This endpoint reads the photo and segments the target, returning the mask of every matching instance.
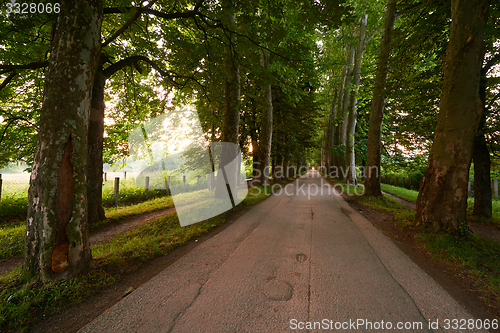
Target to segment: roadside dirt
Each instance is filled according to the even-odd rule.
[[[144,265],[136,271],[123,276],[123,279],[111,288],[97,293],[81,303],[76,303],[68,305],[64,310],[56,314],[49,314],[42,320],[31,327],[30,332],[39,333],[51,332],[52,333],[67,333],[76,332],[84,326],[118,302],[126,295],[128,291],[136,289],[176,262],[180,258],[201,244],[226,228],[233,222],[249,210],[253,206],[241,205],[231,211],[228,217],[226,223],[213,229],[209,232],[192,240],[187,244],[177,248],[168,254],[154,259]],[[146,223],[149,220],[145,218],[142,223]]]
[[[366,206],[357,201],[356,197],[343,195],[344,199],[390,239],[421,268],[438,283],[477,319],[491,319],[500,318],[500,308],[490,307],[484,300],[485,295],[475,289],[471,281],[461,269],[451,268],[443,264],[438,263],[432,260],[428,252],[417,243],[415,239],[413,230],[401,230],[395,226],[395,221],[392,216]],[[492,332],[500,332],[500,330],[495,331],[489,330]]]
[[[116,234],[127,231],[139,225],[146,223],[151,220],[171,213],[175,211],[175,208],[169,208],[148,213],[121,221],[113,224],[105,228],[94,233],[90,237],[90,242],[91,246],[101,242],[105,242]],[[11,258],[0,260],[0,274],[6,273],[12,270],[16,267],[22,265],[23,261],[23,257],[14,257]]]

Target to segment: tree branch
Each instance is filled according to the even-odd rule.
[[[14,118],[5,119],[7,122],[7,124],[3,131],[3,132],[0,138],[0,144],[1,144],[6,134],[6,132],[9,126],[15,122],[17,120],[23,120],[27,122],[31,125],[33,125],[33,123],[32,123],[25,118],[21,117],[12,117]]]
[[[372,33],[369,37],[365,39],[363,46],[363,50],[369,42],[380,30],[382,28],[382,24],[380,24]]]
[[[7,86],[18,73],[14,71],[9,74],[9,75],[0,85],[0,90],[1,90]]]
[[[494,57],[489,60],[483,67],[481,71],[481,75],[486,75],[489,71],[500,59],[500,53],[497,53]]]
[[[205,0],[201,0],[197,2],[193,10],[187,12],[167,13],[151,9],[151,6],[158,0],[151,0],[146,7],[112,7],[104,9],[104,14],[113,13],[121,13],[126,12],[133,8],[136,8],[136,13],[119,29],[102,44],[102,48],[106,46],[113,41],[131,25],[137,20],[142,13],[146,13],[165,19],[188,18],[199,14],[199,9]]]
[[[498,92],[489,102],[487,107],[486,108],[489,112],[490,107],[495,103],[498,98],[500,98],[500,92]]]
[[[9,73],[7,72],[12,72],[19,69],[36,69],[40,68],[47,67],[49,63],[48,61],[43,61],[39,62],[35,62],[23,65],[0,65],[0,74]]]
[[[137,9],[135,14],[121,27],[111,36],[103,43],[101,47],[103,48],[109,44],[113,41],[120,35],[139,18],[140,15],[154,4],[157,0],[151,0],[145,7],[141,7]]]
[[[159,73],[163,77],[167,79],[174,85],[178,87],[185,87],[188,81],[192,80],[202,88],[202,90],[205,90],[204,86],[192,76],[181,75],[177,73],[170,71],[166,71],[161,68],[156,62],[150,59],[145,56],[140,55],[136,55],[121,60],[116,63],[111,65],[103,70],[103,75],[107,79],[113,75],[113,74],[127,66],[134,66],[137,70],[138,62],[142,61],[147,63]],[[177,78],[186,79],[186,82],[182,83],[176,81]]]

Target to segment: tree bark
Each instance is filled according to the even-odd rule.
[[[339,151],[340,140],[341,124],[340,122],[342,117],[342,112],[341,114],[344,88],[345,79],[347,72],[347,67],[345,64],[343,67],[338,94],[337,107],[336,115],[335,116],[336,122],[334,134],[334,142],[335,152],[333,160],[334,162],[334,166],[336,170],[335,174],[338,175],[341,164],[341,160],[340,158],[341,154]]]
[[[467,0],[452,0],[452,18],[449,41],[444,62],[444,78],[441,96],[440,110],[433,143],[427,168],[424,175],[417,200],[416,224],[430,227],[436,230],[443,230],[458,233],[466,229],[466,217],[469,171],[474,140],[482,112],[482,105],[479,94],[480,77],[482,62],[484,57],[483,44],[483,35],[487,16],[488,0],[480,0],[472,2]]]
[[[331,120],[329,124],[330,130],[330,138],[328,138],[329,142],[328,147],[329,147],[330,157],[329,162],[328,160],[327,174],[330,174],[332,166],[336,165],[335,164],[335,155],[333,151],[333,150],[335,143],[335,132],[337,129],[336,125],[335,127],[336,110],[337,96],[338,96],[337,87],[335,87],[334,92],[332,107]]]
[[[353,66],[355,53],[355,47],[353,46],[349,48],[349,51],[346,64],[347,71],[344,89],[343,99],[341,112],[340,137],[340,144],[344,149],[344,153],[339,153],[339,163],[341,172],[339,172],[340,179],[344,179],[345,167],[346,169],[345,149],[347,142],[347,136],[348,114],[348,107],[351,90],[353,70]]]
[[[490,218],[492,215],[492,197],[491,180],[490,167],[491,163],[489,150],[487,146],[485,136],[483,131],[485,126],[487,113],[486,104],[486,75],[489,69],[487,64],[482,70],[480,82],[480,89],[479,94],[482,104],[482,113],[480,123],[478,127],[478,132],[475,137],[473,150],[474,172],[474,202],[473,215],[486,218]]]
[[[252,148],[252,159],[253,165],[252,163],[253,176],[254,180],[258,181],[257,178],[260,177],[259,172],[259,163],[260,165],[259,158],[259,146],[257,138],[256,139],[257,134],[255,132],[255,136],[251,136]]]
[[[353,84],[354,88],[350,95],[350,98],[348,112],[347,141],[346,148],[346,159],[348,167],[346,182],[356,184],[355,151],[354,152],[355,137],[355,133],[357,118],[356,98],[360,84],[360,75],[363,51],[364,51],[366,27],[368,15],[366,13],[361,20],[360,27],[359,40],[356,52],[353,74]]]
[[[396,0],[388,0],[385,16],[381,42],[379,51],[373,96],[370,112],[369,129],[367,147],[367,166],[365,170],[366,174],[365,187],[365,194],[369,196],[382,196],[380,185],[381,140],[383,113],[385,102],[385,90],[390,52],[390,46],[391,36],[396,16]]]
[[[485,140],[484,133],[476,136],[473,149],[474,171],[474,202],[473,215],[481,217],[490,218],[492,215],[492,195],[490,171],[490,154]]]
[[[87,224],[87,192],[86,173],[88,120],[91,101],[92,86],[99,59],[100,47],[100,33],[102,18],[102,1],[80,0],[78,1],[62,1],[61,10],[56,27],[50,56],[49,67],[45,85],[43,104],[40,117],[38,140],[30,182],[28,215],[26,231],[24,272],[28,278],[39,278],[44,281],[70,278],[90,267],[91,257]]]
[[[102,72],[102,68],[99,68],[95,76],[92,91],[92,99],[89,118],[88,143],[87,187],[88,199],[88,224],[93,225],[105,219],[105,214],[102,202],[102,186],[103,164],[103,144],[104,122],[104,112],[105,108],[104,99],[104,91],[106,79]]]
[[[262,96],[263,107],[261,129],[259,135],[259,162],[260,178],[259,183],[263,185],[269,185],[269,168],[271,148],[273,127],[273,110],[272,97],[271,84],[268,79],[263,83]],[[261,50],[261,64],[266,72],[270,65],[269,56],[265,50]]]
[[[222,142],[234,143],[235,145],[221,151],[219,170],[230,163],[237,158],[238,152],[236,148],[238,143],[240,112],[240,80],[239,69],[235,53],[236,43],[236,38],[233,33],[229,33],[229,37],[225,49],[224,65],[225,73],[225,100],[222,124],[221,139]],[[222,3],[224,10],[224,18],[227,22],[228,28],[234,32],[236,25],[235,3],[231,0],[226,0]],[[217,181],[215,193],[215,197],[224,198],[227,196],[227,188],[222,171],[217,173]],[[237,174],[227,174],[226,176],[229,183],[236,183],[237,179]]]

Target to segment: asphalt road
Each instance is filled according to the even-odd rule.
[[[294,183],[250,210],[227,228],[186,255],[173,265],[123,299],[84,328],[80,332],[324,332],[328,331],[371,332],[475,332],[480,330],[468,329],[453,329],[453,319],[462,320],[472,319],[471,315],[376,228],[349,206],[317,172],[311,171]]]

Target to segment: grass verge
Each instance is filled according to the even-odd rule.
[[[411,190],[386,184],[381,184],[381,190],[385,192],[414,203],[416,203],[417,198],[418,194],[418,191]]]
[[[478,217],[473,215],[474,198],[468,198],[467,205],[467,216],[468,220],[473,221],[485,223],[491,223],[500,226],[500,200],[496,200],[496,199],[492,201],[492,218],[484,218]],[[393,195],[411,202],[416,203],[418,191],[412,190],[407,189],[386,184],[381,184],[382,191],[389,193]]]
[[[395,226],[401,230],[410,231],[413,235],[415,241],[425,253],[429,255],[431,260],[445,265],[449,271],[461,276],[461,278],[471,282],[473,290],[477,291],[485,304],[496,309],[500,309],[500,243],[474,235],[467,237],[462,237],[442,232],[438,232],[414,227],[414,219],[415,211],[386,196],[380,198],[372,197],[361,197],[357,199],[360,204],[392,214]]]
[[[106,208],[106,219],[90,226],[90,231],[95,232],[108,226],[119,222],[130,217],[137,216],[155,211],[174,207],[174,202],[172,196],[166,196],[153,199],[130,206],[122,206]],[[6,259],[12,257],[19,256],[23,254],[24,245],[23,245],[25,229],[25,221],[18,221],[17,223],[5,224],[0,224],[0,259]],[[184,205],[208,198],[214,194],[206,189],[199,191],[176,195],[176,205]]]
[[[63,307],[73,302],[80,302],[97,292],[108,288],[121,279],[124,275],[140,268],[143,264],[157,256],[164,255],[195,237],[199,236],[226,222],[227,213],[220,214],[203,222],[184,227],[180,227],[176,212],[168,215],[158,218],[122,234],[118,234],[106,242],[95,245],[92,249],[93,255],[93,266],[90,272],[78,276],[70,280],[45,284],[38,281],[24,281],[20,269],[15,270],[7,274],[0,276],[0,330],[24,332],[29,329],[30,322],[38,320],[44,315],[49,315],[58,311]],[[270,186],[252,188],[242,204],[255,204],[270,195]]]

